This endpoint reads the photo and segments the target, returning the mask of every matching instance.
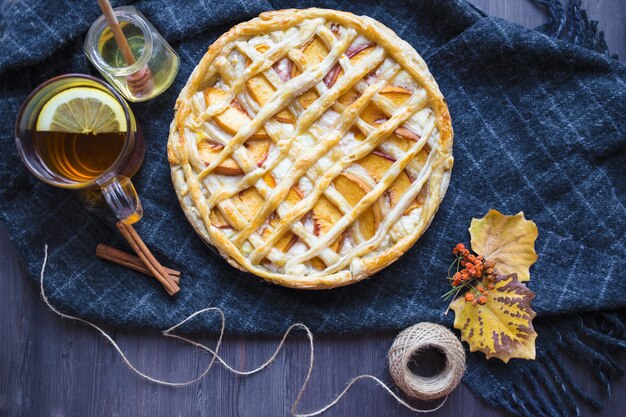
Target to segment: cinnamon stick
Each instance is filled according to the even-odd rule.
[[[133,227],[121,222],[116,223],[116,227],[137,255],[154,276],[164,287],[170,296],[176,293],[180,290],[178,285],[168,277],[170,276],[164,268],[156,259],[139,236]]]
[[[104,244],[101,243],[96,246],[96,256],[114,263],[118,264],[145,274],[154,277],[148,268],[143,263],[140,258]],[[179,284],[180,276],[180,272],[170,268],[164,267],[168,274],[171,280]]]

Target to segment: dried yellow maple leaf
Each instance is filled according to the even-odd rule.
[[[506,363],[512,358],[535,359],[535,340],[537,335],[532,325],[532,320],[536,315],[529,305],[534,297],[534,293],[519,281],[516,274],[505,275],[497,274],[494,282],[495,288],[489,291],[486,304],[473,305],[462,297],[456,298],[449,307],[455,311],[455,318],[454,327],[460,330],[462,340],[468,342],[471,351],[483,351],[487,358],[497,357]],[[483,281],[483,287],[488,283]]]
[[[516,273],[520,282],[524,282],[530,280],[529,268],[538,259],[534,247],[534,243],[538,235],[537,225],[532,221],[526,220],[523,212],[508,217],[496,210],[491,210],[481,219],[472,219],[469,230],[471,237],[471,247],[473,251],[487,259],[496,262],[496,270],[500,273],[506,275]]]

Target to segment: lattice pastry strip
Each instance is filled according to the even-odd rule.
[[[316,182],[314,193],[302,201],[314,202],[320,195],[322,191],[328,187],[335,178],[352,162],[360,159],[374,150],[382,140],[405,120],[409,118],[413,111],[420,103],[414,98],[409,99],[410,105],[400,109],[400,113],[374,130],[353,152],[345,156],[335,164],[335,166]],[[267,210],[258,212],[255,216],[256,222],[249,225],[238,233],[235,238],[235,244],[241,244],[244,239],[249,236],[256,223],[258,223],[258,218],[267,215]],[[323,141],[318,145],[308,157],[302,159],[314,161],[319,158],[320,154],[317,151],[319,147],[321,153],[327,150],[329,143]],[[290,179],[293,181],[299,178],[302,173],[298,172],[294,172]],[[352,124],[354,117],[344,115],[345,119],[350,121],[345,124]],[[272,207],[273,203],[268,200],[264,204]],[[357,106],[357,109],[362,109],[362,106]],[[334,144],[332,138],[329,144]],[[309,167],[305,164],[305,169]]]
[[[263,72],[271,67],[271,65],[283,56],[290,50],[301,46],[308,41],[315,35],[317,30],[323,22],[323,19],[313,19],[315,20],[304,22],[301,26],[301,30],[284,39],[280,43],[269,49],[262,59],[258,60],[243,72],[242,76],[235,81],[231,86],[224,100],[217,103],[213,106],[207,107],[205,111],[199,117],[200,121],[204,121],[209,117],[223,112],[243,86],[246,81],[256,74]],[[223,53],[217,59],[224,59]],[[225,52],[229,52],[231,48],[227,48]]]
[[[312,247],[305,254],[292,258],[287,264],[287,266],[304,262],[315,256],[331,241],[341,233],[361,214],[378,199],[397,177],[406,166],[409,160],[415,156],[423,146],[427,138],[432,130],[421,139],[399,160],[395,162],[392,166],[385,174],[379,183],[367,194],[366,194],[352,210],[341,218],[326,234],[317,244]],[[404,211],[412,199],[415,198],[423,185],[423,181],[418,180],[414,182],[406,193],[403,203],[398,205],[393,209],[397,212]],[[379,229],[376,234],[367,243],[371,242],[381,234],[384,229]],[[431,154],[429,157],[431,164],[435,154]],[[388,216],[389,219],[393,219],[393,216]],[[422,178],[426,178],[423,174]]]
[[[352,30],[347,32],[345,37],[334,45],[332,50],[323,62],[306,72],[288,82],[275,92],[266,105],[248,124],[244,125],[228,143],[216,158],[199,175],[201,178],[207,175],[229,156],[236,147],[240,146],[249,138],[271,117],[286,106],[287,103],[298,96],[301,91],[305,91],[317,84],[332,67],[335,63],[337,59],[349,46],[351,42],[356,36],[356,32]]]
[[[371,70],[378,63],[379,63],[382,58],[382,54],[378,53],[380,54],[373,53],[374,56],[370,58],[368,56],[368,60],[370,61],[369,65],[366,61],[365,65],[361,65],[361,67],[364,67],[364,71],[362,70],[357,72],[356,77],[359,78],[361,77]],[[333,85],[333,89],[339,89],[340,93],[339,93],[333,97],[333,95],[329,93],[325,95],[330,96],[330,100],[333,100],[337,98],[341,93],[341,84],[345,84],[349,87],[348,88],[351,87],[351,83],[347,83],[343,82],[345,83],[338,83],[334,86]],[[317,110],[318,116],[316,117],[319,117],[319,106],[312,105],[307,111],[316,110]],[[225,197],[223,192],[221,195],[222,200]],[[344,93],[346,92],[346,88],[342,88]],[[299,131],[298,127],[296,127],[296,133]],[[306,118],[302,117],[298,120],[302,120]],[[295,233],[297,234],[302,237],[303,236],[299,233]],[[349,77],[346,77],[345,80],[349,80]],[[328,103],[325,107],[327,108],[329,107]],[[344,201],[344,202],[347,206],[347,202]],[[336,201],[335,199],[333,202]],[[280,205],[279,208],[280,210]],[[327,257],[322,257],[325,258]]]
[[[237,208],[233,205],[231,201],[226,200],[221,202],[222,206],[221,208],[227,212],[221,212],[231,224],[240,229],[244,228],[247,222],[243,217]],[[294,225],[292,231],[305,242],[310,245],[314,244],[318,239],[309,233],[300,225]],[[252,161],[251,157],[244,148],[240,148],[236,151],[242,152],[242,157],[237,159],[245,172],[252,170],[255,165]],[[218,177],[210,177],[205,180],[205,184],[210,191],[216,192],[215,190],[223,189],[224,186]],[[285,256],[280,254],[279,251],[273,251],[270,260],[278,264],[284,264]],[[262,180],[257,186],[258,190],[264,198],[269,191],[269,187]],[[327,251],[319,255],[326,261],[333,261],[337,259],[337,255],[330,251]],[[205,126],[212,138],[218,138],[223,135],[209,124]],[[264,245],[264,242],[258,240],[251,242],[253,246]],[[204,205],[211,209],[211,204],[207,201]]]
[[[366,69],[366,71],[357,72],[356,78],[360,79],[367,72],[372,69],[373,69],[373,65],[370,64]],[[323,93],[322,98],[325,98],[325,96],[329,96],[331,98],[326,100],[328,101],[333,100],[337,98],[338,98],[338,96],[346,92],[346,89],[342,89],[344,90],[340,93],[339,93],[334,97],[330,94]],[[317,110],[315,104],[315,103],[306,111]],[[376,61],[372,61],[374,65],[380,62],[380,59],[382,59],[382,54]],[[355,237],[360,237],[360,233],[358,227],[356,229]],[[368,57],[368,60],[376,59],[376,55],[375,52],[369,55],[375,55],[372,57]],[[349,80],[350,78],[350,74],[348,73],[344,80]],[[339,82],[332,87],[334,88],[338,87],[340,84]],[[319,99],[321,100],[316,101],[316,103],[319,103],[323,100]],[[363,240],[361,239],[355,239],[359,242]],[[304,119],[303,115],[299,120],[303,120]],[[351,87],[353,83],[351,83],[347,86]],[[299,130],[296,126],[296,134]],[[333,203],[335,203],[336,199],[332,199]],[[343,211],[346,211],[341,207],[339,208]],[[248,50],[252,55],[253,53],[254,52]],[[396,68],[391,68],[391,70],[394,70],[398,68]],[[325,193],[329,194],[327,189]],[[319,111],[317,116],[318,118],[319,116]],[[334,194],[339,194],[340,196],[339,192]],[[343,203],[347,204],[345,201]],[[328,106],[329,105],[325,106],[327,108]],[[388,71],[386,72],[390,72],[392,71]],[[270,244],[273,242],[269,242]],[[266,252],[268,251],[263,251]]]
[[[266,172],[272,169],[284,158],[286,153],[294,149],[289,147],[293,141],[295,135],[291,135],[286,145],[279,146],[281,153],[274,159],[266,163],[263,168],[246,175],[237,186],[220,194],[219,199],[231,197],[255,182]],[[350,207],[341,194],[332,188],[325,190],[325,196],[343,212],[347,211]],[[270,71],[264,73],[271,84],[275,87],[281,84],[276,74]],[[295,100],[289,107],[291,111],[299,117],[303,112],[301,106]],[[309,132],[318,141],[321,136],[321,129],[316,126],[310,126],[311,128]],[[383,74],[382,78],[386,79],[395,74],[396,71],[388,71],[388,74]],[[246,52],[258,59],[253,49],[245,48]],[[307,173],[305,177],[313,182],[313,175]],[[368,65],[365,69],[369,68],[372,65]],[[392,70],[396,70],[398,68],[392,68]]]
[[[293,207],[289,216],[282,218],[272,234],[267,238],[270,244],[275,241],[290,223],[296,220],[304,213],[313,208],[314,203],[326,187],[330,186],[333,180],[352,162],[360,159],[374,150],[382,140],[410,116],[415,107],[419,105],[420,97],[413,95],[406,105],[398,110],[391,119],[374,130],[353,152],[339,160],[333,168],[327,172],[316,182],[314,192]],[[368,198],[369,193],[364,196],[348,215],[340,218],[322,240],[310,251],[316,253],[320,251],[320,243],[328,245],[333,241],[333,237],[338,239],[338,231],[341,226],[347,227],[351,223],[369,206],[373,205],[376,200],[386,189],[385,182],[381,181],[374,189],[379,191],[378,195],[370,194],[375,197]],[[249,236],[249,226],[242,230],[235,237],[235,242]],[[400,174],[400,170],[395,170],[398,172],[389,171],[382,180],[393,174],[393,180]],[[416,145],[421,143],[423,147],[424,140],[419,140]],[[297,259],[307,260],[311,258],[302,257]],[[350,120],[350,115],[345,118]],[[412,158],[415,153],[410,153]]]
[[[300,224],[294,224],[292,227],[292,232],[302,239],[306,243],[310,245],[314,244],[318,240],[315,236],[306,232]],[[209,207],[212,208],[214,204],[217,204],[227,198],[232,196],[246,188],[247,187],[238,187],[232,192],[222,190],[219,195],[214,193],[215,199],[213,203],[209,198]],[[262,196],[266,199],[268,198],[269,187],[262,181],[257,181],[255,185]],[[329,250],[320,254],[320,256],[325,262],[334,261],[337,257],[335,253]],[[247,163],[242,166],[245,173],[250,172],[252,164]],[[280,204],[276,210],[280,216],[283,214],[281,210],[286,210],[287,208]],[[266,169],[258,169],[252,172],[258,172],[257,178],[266,173]],[[226,80],[235,78],[234,77],[225,75],[223,75]],[[267,125],[274,122],[269,122],[265,126],[267,131],[271,132]],[[228,66],[225,70],[230,73]],[[336,201],[336,199],[331,199],[331,201]],[[216,135],[216,133],[211,134]]]
[[[331,10],[311,9],[269,12],[231,29],[212,45],[180,93],[167,151],[174,185],[186,215],[198,233],[236,267],[282,285],[300,288],[328,288],[358,281],[387,266],[410,248],[429,225],[447,189],[452,163],[452,129],[445,101],[420,55],[385,26],[369,18]]]
[[[281,183],[269,200],[265,202],[263,207],[256,215],[253,223],[248,228],[248,232],[253,228],[260,218],[266,217],[270,209],[280,201],[288,190],[311,166],[320,157],[337,144],[337,143],[346,132],[352,123],[343,123],[337,134],[333,134],[328,140],[321,141],[311,153],[299,159],[296,163],[299,169],[295,172],[289,172],[286,177],[291,181],[285,181]],[[330,89],[326,94],[319,98],[309,109],[316,107],[315,103],[323,102],[327,95],[333,97]],[[377,90],[372,91],[372,95],[381,89],[384,85],[380,84]],[[244,235],[247,231],[240,231],[240,235]],[[321,108],[318,106],[318,113],[320,113]],[[239,239],[245,239],[245,236]]]
[[[294,138],[296,136],[304,130],[308,129],[316,120],[322,112],[318,106],[312,106],[302,113],[299,109],[291,109],[295,114],[299,115],[298,123],[295,127],[295,132],[282,144],[278,144],[281,150],[281,152],[273,162],[264,165],[262,169],[253,172],[248,175],[244,176],[237,186],[227,190],[214,197],[211,201],[211,205],[222,199],[229,198],[239,192],[255,183],[268,171],[274,168],[281,159],[285,157]],[[356,77],[364,75],[380,62],[377,57],[383,58],[378,54],[374,54],[371,60],[357,69]],[[336,94],[332,95],[328,94],[331,100],[336,99]],[[253,56],[254,52],[246,48],[242,48],[248,52]],[[275,81],[274,86],[280,85],[279,81]],[[319,135],[312,132],[314,136],[319,137]],[[329,107],[327,103],[324,110]],[[268,74],[268,79],[272,76]]]
[[[379,95],[374,97],[374,104],[383,111],[388,116],[394,111],[394,105],[390,101]],[[288,53],[290,58],[301,67],[306,67],[306,60],[298,50],[292,50]],[[381,145],[381,149],[393,157],[398,157],[399,153],[397,147],[390,143],[385,143]],[[356,122],[360,130],[366,135],[370,133],[374,128],[359,117]],[[409,168],[413,174],[418,174],[420,169],[418,161],[410,161]],[[368,85],[360,79],[355,86],[355,90],[361,94]],[[345,71],[351,66],[350,62],[347,58],[343,57],[339,61],[344,71]],[[333,109],[340,113],[346,108],[340,101],[333,104]],[[318,93],[322,94],[328,89],[323,83],[317,85]],[[407,124],[411,124],[414,130],[419,130],[409,120]],[[393,71],[399,69],[398,67],[392,67],[387,72]],[[324,34],[328,31],[320,31],[319,34]]]
[[[195,203],[196,211],[204,223],[204,225],[210,225],[211,221],[209,215],[209,211],[204,203],[204,196],[200,190],[200,183],[196,181],[189,181],[189,186],[188,190],[190,193],[192,198]],[[229,221],[237,227],[243,227],[245,222],[238,210],[228,203],[225,203],[231,214],[227,216]],[[282,265],[285,261],[285,256],[277,248],[271,248],[268,258],[272,261]],[[262,239],[257,236],[252,236],[250,240],[253,245],[257,246],[262,246],[266,243]],[[193,176],[191,169],[188,165],[184,165],[183,168],[184,175],[189,179]]]
[[[281,201],[284,195],[293,185],[311,166],[343,137],[352,124],[356,116],[365,106],[374,94],[382,88],[385,84],[381,83],[371,87],[369,91],[358,99],[347,111],[344,115],[341,125],[336,132],[332,132],[321,140],[311,151],[297,160],[298,170],[291,170],[274,191],[276,191],[264,202],[264,206],[256,213],[253,223],[238,232],[234,239],[235,244],[241,244],[243,240],[247,238],[255,228],[255,224],[265,217],[275,204],[275,201]],[[331,184],[323,184],[316,180],[315,186],[316,198]],[[306,201],[313,203],[317,200],[312,194],[306,197],[300,204]],[[299,216],[295,214],[297,209],[292,208],[292,217],[301,217],[309,210],[307,210]]]

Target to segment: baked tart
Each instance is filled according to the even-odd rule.
[[[169,136],[168,153],[174,187],[186,216],[196,231],[235,267],[284,286],[308,289],[332,288],[357,282],[384,268],[405,253],[428,227],[447,189],[452,165],[452,129],[447,105],[425,63],[415,50],[388,28],[373,19],[344,12],[314,9],[270,11],[232,28],[211,45],[179,95]]]

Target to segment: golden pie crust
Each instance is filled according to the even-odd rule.
[[[352,284],[374,274],[402,256],[427,229],[447,189],[453,164],[452,149],[453,132],[447,105],[424,61],[412,47],[384,25],[368,17],[334,10],[315,9],[271,11],[237,25],[214,42],[197,66],[179,96],[169,134],[168,153],[173,183],[182,207],[193,228],[232,265],[277,284],[295,288],[322,289]]]

